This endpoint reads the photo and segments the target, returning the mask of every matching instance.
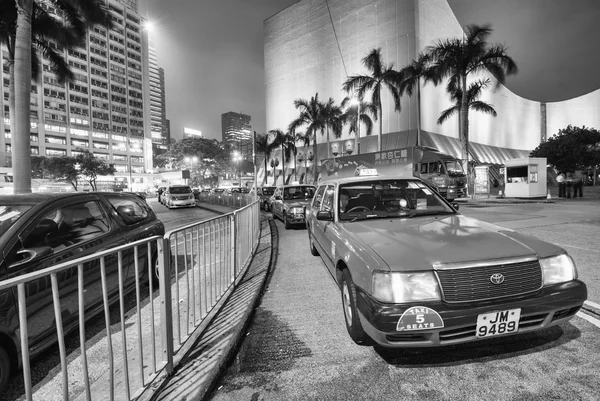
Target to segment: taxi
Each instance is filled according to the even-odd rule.
[[[282,220],[286,229],[290,229],[292,225],[300,225],[305,223],[305,208],[312,199],[315,193],[316,187],[311,185],[289,185],[277,187],[272,196],[270,202],[270,206],[273,218],[278,218]]]
[[[306,221],[310,250],[313,255],[321,257],[340,289],[347,332],[357,344],[376,344],[393,348],[444,346],[533,331],[566,322],[574,316],[587,298],[587,287],[579,278],[574,261],[565,250],[553,244],[520,234],[509,229],[466,217],[458,213],[458,205],[448,203],[430,186],[419,178],[380,176],[372,168],[358,171],[358,177],[340,178],[320,183],[312,201],[306,209]]]

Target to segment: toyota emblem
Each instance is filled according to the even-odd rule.
[[[490,280],[493,284],[498,285],[504,282],[505,278],[502,273],[494,273],[490,278]]]

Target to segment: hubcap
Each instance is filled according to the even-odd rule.
[[[351,327],[352,325],[352,313],[350,297],[349,290],[347,283],[344,281],[343,285],[342,294],[343,305],[347,324]]]

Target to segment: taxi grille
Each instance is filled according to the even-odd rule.
[[[538,290],[542,287],[542,271],[538,260],[524,262],[489,266],[440,270],[436,270],[446,302],[466,302],[498,298],[526,293]],[[500,284],[493,284],[490,279],[491,276],[499,273],[504,276],[504,282]]]

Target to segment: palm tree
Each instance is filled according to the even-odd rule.
[[[399,71],[402,76],[402,80],[400,84],[400,95],[404,94],[406,92],[411,98],[416,88],[417,100],[417,139],[416,144],[417,146],[421,145],[421,93],[420,89],[421,85],[421,78],[423,78],[424,84],[430,81],[437,84],[437,78],[430,54],[423,52],[418,55],[417,60],[413,60],[412,63],[406,66]]]
[[[381,94],[382,88],[386,87],[393,96],[395,110],[401,112],[400,97],[398,86],[402,79],[401,74],[393,69],[393,64],[386,66],[384,63],[380,48],[373,50],[362,60],[363,64],[371,73],[371,75],[357,75],[349,77],[343,85],[343,89],[349,93],[357,90],[358,99],[362,99],[367,91],[371,91],[371,103],[379,110],[379,126],[378,149],[382,151],[382,134],[383,128]]]
[[[270,135],[274,136],[274,139],[271,145],[273,148],[280,147],[282,159],[282,185],[285,185],[285,173],[286,167],[285,165],[286,161],[284,149],[284,145],[286,141],[285,136],[286,138],[286,134],[280,129],[273,129],[268,131]]]
[[[294,135],[295,142],[301,142],[303,147],[305,148],[304,163],[305,171],[304,175],[305,179],[300,183],[306,183],[306,178],[307,174],[306,172],[307,168],[308,156],[307,148],[310,147],[312,138],[311,137],[311,136],[305,133],[299,133],[299,132]]]
[[[493,106],[483,101],[478,100],[482,94],[483,90],[490,86],[491,80],[489,79],[476,81],[470,84],[467,93],[467,102],[469,109],[479,111],[496,117],[497,114]],[[443,111],[437,121],[437,124],[441,124],[455,114],[460,114],[463,105],[462,98],[462,90],[459,88],[454,88],[454,91],[450,94],[451,98],[455,105]]]
[[[486,41],[492,31],[490,25],[467,25],[464,38],[453,38],[436,41],[428,50],[434,60],[437,75],[440,79],[449,78],[447,90],[451,95],[458,88],[463,93],[468,93],[467,78],[472,74],[476,75],[481,73],[490,72],[497,80],[497,85],[504,83],[506,75],[516,73],[517,67],[514,61],[507,55],[505,46],[499,44],[491,45]],[[460,135],[463,141],[463,154],[468,166],[469,151],[468,96],[461,96],[461,104],[459,116],[459,127]]]
[[[324,104],[321,112],[322,118],[325,126],[327,142],[327,157],[330,158],[331,156],[330,138],[329,133],[329,128],[331,127],[334,137],[339,139],[342,135],[343,121],[342,117],[343,111],[341,107],[336,105],[334,100],[330,97],[328,101]]]
[[[268,136],[265,134],[258,134],[254,130],[255,140],[256,153],[264,153],[265,157],[264,158],[264,170],[265,172],[264,177],[264,181],[261,185],[267,185],[268,167],[268,160],[271,155],[272,146],[268,142]]]
[[[283,147],[285,152],[285,157],[288,161],[293,156],[294,164],[294,181],[298,180],[297,179],[297,170],[296,159],[297,153],[296,140],[295,136],[287,132],[284,136],[282,142]]]
[[[318,163],[317,142],[317,138],[316,134],[319,130],[323,134],[326,123],[323,121],[322,112],[324,104],[318,101],[318,92],[310,100],[300,99],[296,99],[294,102],[295,107],[301,112],[298,117],[290,123],[288,129],[291,135],[295,136],[297,129],[303,126],[306,126],[306,131],[305,135],[313,140],[313,146],[314,160],[313,164],[314,168],[314,182],[318,182],[318,174],[317,167]]]
[[[50,4],[62,13],[61,21],[54,21],[40,5],[47,2],[39,0],[20,0],[16,2],[16,13],[5,13],[9,2],[3,2],[2,11],[2,38],[8,46],[11,65],[11,111],[13,135],[12,137],[14,193],[31,193],[30,118],[30,95],[32,78],[38,77],[39,61],[36,49],[50,61],[51,70],[62,80],[71,80],[73,76],[62,54],[53,50],[49,41],[57,42],[58,46],[69,48],[84,43],[88,27],[98,24],[110,26],[109,15],[103,0],[80,1],[76,0],[49,0]]]
[[[347,96],[342,100],[341,107],[344,108],[348,107],[341,117],[345,124],[349,124],[349,132],[350,134],[354,133],[355,137],[355,145],[354,150],[358,155],[359,151],[360,128],[359,124],[363,123],[366,127],[366,135],[368,136],[372,135],[373,121],[369,115],[372,115],[374,120],[377,121],[378,110],[373,104],[368,102]]]

